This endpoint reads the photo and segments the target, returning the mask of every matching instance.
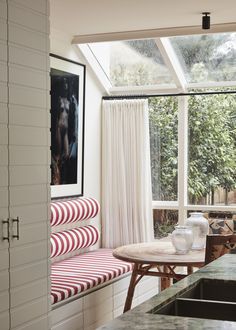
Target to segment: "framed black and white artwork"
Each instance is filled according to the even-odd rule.
[[[78,63],[50,53],[51,98],[51,197],[56,198],[70,196],[83,196],[84,150],[84,126],[85,106],[84,102],[85,96],[85,65]]]

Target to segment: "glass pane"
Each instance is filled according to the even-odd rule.
[[[170,38],[171,43],[182,66],[186,76],[186,80],[189,82],[208,82],[231,81],[236,81],[236,32],[232,33],[211,34],[203,35],[196,35],[176,37]]]
[[[190,204],[215,205],[236,205],[236,94],[221,94],[223,95],[196,96],[192,96],[188,98],[189,121],[189,141],[188,154],[189,158],[188,175],[188,196]]]
[[[89,46],[114,87],[129,86],[141,86],[165,84],[173,83],[172,78],[162,59],[162,58],[154,39],[147,39],[145,40],[138,40],[98,43],[89,44]]]
[[[160,210],[158,209],[154,209],[153,211],[154,231],[154,237],[156,238],[160,238],[164,237],[173,232],[174,228],[178,221],[178,211],[176,210],[168,210],[164,209]]]
[[[151,161],[152,183],[153,200],[162,201],[177,201],[177,186],[178,154],[178,102],[176,97],[154,97],[149,99],[149,109],[150,131],[150,145]]]

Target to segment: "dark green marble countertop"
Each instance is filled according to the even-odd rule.
[[[202,278],[211,279],[236,280],[236,254],[227,254],[199,270],[193,274],[187,277],[143,303],[103,326],[97,329],[102,330],[130,330],[134,329],[141,330],[152,330],[156,329],[167,330],[172,330],[176,329],[181,330],[198,330],[202,329],[209,330],[214,329],[227,330],[236,329],[236,322],[222,321],[187,317],[171,316],[146,313],[154,308],[163,304],[171,300],[182,291],[186,289],[190,285]]]

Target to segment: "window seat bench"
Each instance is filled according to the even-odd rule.
[[[115,259],[112,254],[112,249],[99,249],[94,251],[88,252],[77,256],[71,257],[68,259],[54,263],[51,268],[51,301],[53,305],[68,298],[84,293],[88,290],[96,287],[131,271],[132,269],[132,264]]]
[[[97,226],[93,225],[94,219],[99,211],[99,204],[95,199],[83,197],[69,200],[51,201],[51,224],[52,228],[51,241],[51,302],[52,306],[51,319],[51,330],[92,330],[122,313],[133,265],[130,263],[119,260],[113,257],[112,253],[112,249],[99,248],[99,239],[100,235]],[[141,282],[134,298],[134,306],[142,302],[157,293],[158,287],[158,282],[157,278],[150,278],[141,281]]]

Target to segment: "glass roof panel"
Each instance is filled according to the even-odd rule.
[[[172,37],[169,39],[183,69],[188,83],[215,82],[236,81],[236,32],[231,33],[224,33],[214,34],[196,35]]]
[[[162,58],[161,54],[156,44],[154,39],[147,39],[143,40],[119,41],[114,42],[92,43],[88,45],[105,73],[109,79],[113,87],[122,87],[159,85],[174,84],[172,77]]]

